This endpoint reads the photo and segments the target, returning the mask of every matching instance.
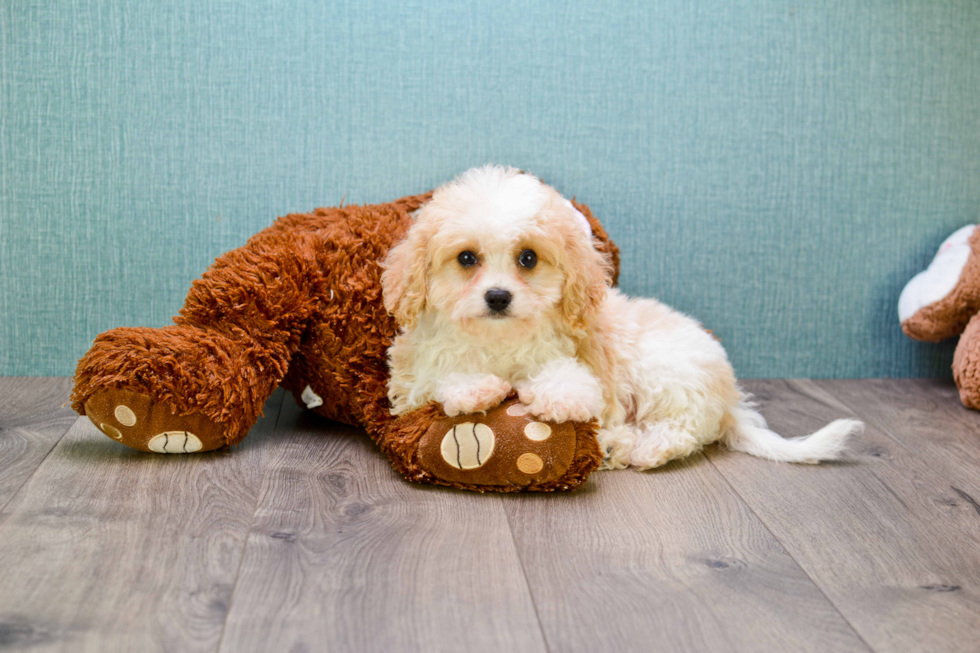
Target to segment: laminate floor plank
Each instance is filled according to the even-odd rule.
[[[856,415],[868,421],[868,429],[853,442],[843,461],[815,466],[776,464],[734,452],[711,449],[706,452],[710,460],[867,643],[877,652],[961,651],[976,650],[980,635],[980,525],[977,513],[968,505],[951,505],[948,481],[913,451],[884,432],[867,409],[853,411],[835,396],[835,386],[802,380],[792,381],[747,381],[744,386],[756,395],[772,428],[788,437],[812,432],[834,418]]]
[[[980,412],[966,408],[961,404],[955,385],[950,381],[922,379],[862,379],[855,380],[814,381],[864,418],[875,423],[884,433],[920,457],[922,461],[948,481],[946,500],[972,507],[980,504]]]
[[[72,380],[65,377],[1,377],[0,382],[0,510],[5,506],[37,468],[79,416],[72,409],[63,405],[68,399]]]
[[[147,454],[129,449],[99,433],[86,417],[76,422],[0,516],[0,643],[10,649],[37,651],[167,651],[216,651],[256,503],[269,443],[284,394],[278,391],[266,406],[266,413],[243,444],[232,450],[186,455]]]
[[[318,419],[286,401],[280,426],[290,434],[277,440],[271,456],[220,650],[238,653],[244,651],[545,651],[545,646],[499,496],[408,484],[391,469],[390,463],[362,431]]]
[[[931,380],[751,381],[743,384],[756,394],[772,427],[788,437],[808,433],[836,417],[859,416],[869,424],[841,462],[816,466],[777,464],[717,448],[654,472],[601,472],[572,494],[482,495],[405,483],[362,431],[319,420],[278,391],[251,435],[235,450],[186,456],[145,455],[111,441],[65,407],[71,379],[7,379],[0,379],[0,649],[34,651],[465,651],[502,650],[539,652],[617,650],[936,652],[978,650],[980,613],[980,413],[962,408],[952,383]]]
[[[502,497],[550,651],[559,651],[866,651],[870,651],[840,614],[701,453],[653,472],[613,471],[596,473],[587,487],[569,495],[526,495]]]

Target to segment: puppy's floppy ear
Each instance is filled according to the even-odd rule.
[[[429,234],[425,224],[417,222],[410,228],[406,239],[391,249],[385,261],[382,277],[384,307],[395,317],[400,326],[411,328],[417,324],[419,314],[425,306],[427,289],[427,255]]]
[[[559,219],[554,221],[564,244],[562,267],[565,275],[561,305],[563,319],[574,330],[590,329],[606,296],[612,276],[611,266],[606,257],[593,246],[591,234],[587,233],[579,223],[577,218],[567,206],[552,204],[551,210],[561,214]]]

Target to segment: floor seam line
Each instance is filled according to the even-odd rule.
[[[253,508],[253,513],[248,527],[245,534],[241,550],[241,555],[232,586],[232,591],[228,603],[228,607],[223,621],[220,635],[214,652],[219,653],[223,644],[223,640],[226,633],[229,618],[231,614],[241,572],[243,566],[250,537],[255,524],[258,507],[261,501],[264,482],[271,456],[271,451],[267,451],[260,478],[258,491]],[[271,436],[275,436],[278,430],[283,406],[285,402],[285,392],[283,392],[278,407],[275,423],[272,430]]]
[[[877,650],[870,644],[841,610],[839,606],[831,599],[798,559],[793,555],[786,545],[772,530],[769,526],[735,487],[714,462],[711,457],[706,455],[708,461],[738,498],[780,546],[783,551],[789,556],[814,587],[825,599],[851,629],[855,636],[873,653]]]
[[[539,614],[537,602],[526,573],[524,562],[517,545],[513,527],[510,516],[504,505],[504,499],[498,496],[497,499],[504,514],[513,548],[516,557],[518,561],[522,576],[534,611],[535,616],[546,652],[551,653],[552,649]]]
[[[912,456],[918,457],[917,452],[892,434],[890,429],[884,427],[876,422],[872,421],[860,413],[859,409],[843,397],[825,388],[820,384],[813,382],[817,380],[810,379],[809,381],[813,386],[830,395],[840,402],[858,419],[862,421],[865,425],[870,424],[883,434],[890,440],[897,445],[902,448]],[[929,466],[934,472],[940,473],[930,465]]]
[[[53,451],[63,439],[68,432],[82,419],[82,416],[78,416],[65,429],[51,445],[39,462],[31,472],[11,495],[9,499],[0,507],[0,515],[2,515],[6,509],[15,499],[24,488],[28,484]]]
[[[935,475],[940,478],[945,478],[943,471],[936,466],[942,463],[936,460],[934,456],[924,457],[920,455],[918,450],[913,448],[893,433],[891,428],[883,425],[864,416],[856,406],[842,396],[832,391],[827,390],[820,385],[814,384],[815,386],[829,393],[851,411],[854,415],[865,423],[871,425],[893,443],[903,449],[912,457],[918,460]],[[876,400],[881,398],[876,395]]]

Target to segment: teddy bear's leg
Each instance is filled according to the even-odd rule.
[[[972,317],[960,338],[954,354],[953,367],[954,378],[957,385],[962,403],[967,407],[973,409],[980,409],[980,312]]]
[[[316,310],[322,277],[316,264],[315,246],[310,237],[267,230],[249,241],[246,246],[223,255],[192,287],[175,325],[158,329],[142,328],[119,328],[100,335],[78,365],[72,397],[74,409],[87,416],[108,436],[139,450],[167,453],[186,453],[209,450],[240,442],[261,414],[264,404],[286,373],[290,359],[297,350],[311,313]]]

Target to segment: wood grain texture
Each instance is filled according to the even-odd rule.
[[[33,473],[59,440],[68,430],[78,417],[74,411],[64,405],[68,398],[72,380],[62,377],[2,377],[0,381],[0,509],[2,509]]]
[[[266,415],[238,449],[191,455],[151,455],[131,450],[99,433],[86,418],[79,419],[7,507],[0,531],[0,639],[9,648],[37,651],[216,651],[258,494],[268,443],[283,395],[278,391],[266,406]]]
[[[952,507],[962,507],[978,512],[977,528],[980,528],[980,412],[968,409],[961,404],[955,384],[951,381],[920,379],[862,379],[855,380],[813,381],[868,421],[873,422],[884,434],[914,453],[948,483],[946,498]]]
[[[572,495],[503,497],[514,536],[550,650],[559,651],[865,651],[869,650],[825,597],[701,454],[652,473],[628,471],[598,473],[586,488]]]
[[[221,651],[542,651],[546,650],[499,497],[408,484],[392,471],[389,463],[361,431],[319,420],[286,401],[281,426],[291,434],[277,441],[270,459],[245,558],[232,602]]]
[[[406,484],[363,432],[318,420],[277,392],[264,418],[237,450],[184,457],[140,454],[108,439],[81,417],[61,436],[74,417],[61,411],[68,379],[0,379],[0,491],[22,474],[0,514],[0,649],[39,651],[264,651],[269,650],[514,651],[680,650],[713,651],[967,651],[980,639],[980,413],[963,409],[950,383],[920,380],[748,381],[772,427],[789,437],[809,432],[836,417],[857,415],[870,424],[842,462],[817,466],[780,465],[718,448],[651,473],[603,472],[574,494],[497,496]]]
[[[951,504],[950,483],[909,446],[884,433],[864,402],[853,412],[824,386],[808,381],[757,381],[744,384],[761,400],[762,410],[775,430],[789,437],[811,432],[833,418],[856,415],[868,421],[868,427],[841,462],[816,466],[778,465],[737,453],[710,450],[707,455],[716,467],[867,642],[878,652],[958,651],[975,650],[980,632],[980,516],[969,505]],[[891,405],[881,410],[899,410],[901,406]]]

